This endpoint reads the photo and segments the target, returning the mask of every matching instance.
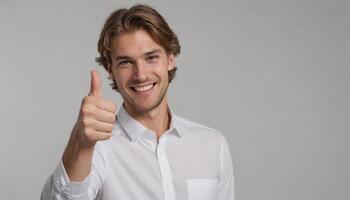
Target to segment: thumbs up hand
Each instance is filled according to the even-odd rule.
[[[91,72],[91,85],[89,94],[83,98],[78,119],[76,124],[74,128],[74,132],[78,140],[82,145],[87,146],[94,146],[98,141],[110,139],[112,130],[115,124],[115,117],[116,107],[113,101],[106,100],[102,98],[101,89],[101,82],[100,77],[97,71],[93,70]]]

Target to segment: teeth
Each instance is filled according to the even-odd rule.
[[[153,86],[153,84],[150,84],[148,85],[136,87],[134,87],[135,90],[139,92],[143,92],[148,90],[152,88]]]

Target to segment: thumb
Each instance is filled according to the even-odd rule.
[[[89,95],[92,96],[100,97],[102,96],[101,93],[101,82],[99,74],[96,70],[91,70],[90,75],[91,73],[91,83]]]

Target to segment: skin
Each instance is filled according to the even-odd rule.
[[[120,93],[124,100],[124,104],[125,108],[130,115],[156,134],[157,140],[168,129],[170,120],[169,114],[167,108],[168,71],[174,68],[175,56],[166,53],[163,47],[158,44],[143,30],[138,30],[133,32],[120,35],[112,41],[112,49],[111,54],[112,62],[109,67],[109,75],[117,82]],[[110,139],[112,130],[115,124],[116,106],[112,101],[104,99],[101,92],[101,81],[98,73],[94,69],[91,72],[91,84],[89,94],[83,98],[77,122],[73,128],[71,135],[62,158],[64,166],[70,181],[82,181],[90,174],[92,157],[95,145],[99,141]],[[133,89],[137,86],[149,85],[150,82],[154,85],[152,89],[145,92],[138,92]]]
[[[124,104],[126,109],[131,116],[140,122],[146,127],[156,133],[158,139],[164,131],[168,130],[169,118],[167,108],[167,91],[169,83],[168,78],[168,70],[174,69],[174,56],[171,54],[167,54],[164,49],[151,38],[148,33],[142,30],[138,30],[131,33],[125,33],[119,36],[112,41],[112,54],[111,52],[112,63],[109,67],[110,75],[112,79],[116,80],[120,93],[124,100]],[[155,84],[151,91],[146,94],[141,94],[135,91],[132,87],[135,86],[148,84],[146,83],[151,83]]]

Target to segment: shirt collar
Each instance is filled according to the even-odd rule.
[[[117,120],[120,122],[121,126],[129,137],[131,141],[135,142],[140,136],[150,137],[154,137],[155,136],[153,132],[144,126],[138,121],[131,116],[126,110],[123,103],[118,112],[117,116]],[[166,131],[179,137],[183,136],[182,135],[182,131],[180,131],[179,124],[176,120],[176,118],[171,108],[168,105],[168,111],[170,115],[170,125],[168,130]]]

